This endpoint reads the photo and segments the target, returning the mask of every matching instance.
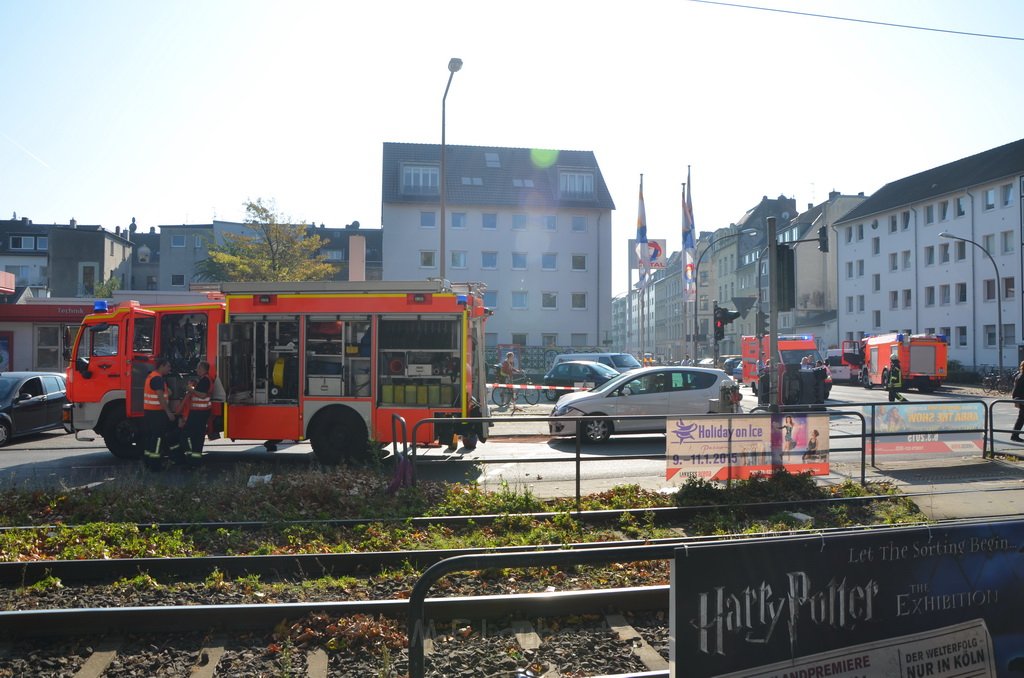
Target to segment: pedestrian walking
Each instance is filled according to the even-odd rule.
[[[889,376],[886,388],[888,390],[889,402],[893,402],[898,401],[903,402],[907,400],[900,392],[903,386],[902,373],[899,358],[892,356],[890,361]]]
[[[143,406],[144,411],[143,428],[145,442],[144,455],[147,465],[158,467],[164,452],[163,448],[166,444],[166,436],[177,415],[172,409],[169,399],[170,392],[166,379],[171,367],[170,362],[167,358],[158,358],[153,369],[147,377],[144,385]]]
[[[1013,380],[1013,387],[1011,396],[1016,402],[1016,406],[1018,409],[1018,415],[1013,428],[1012,441],[1021,442],[1021,431],[1024,426],[1024,361],[1022,361],[1019,366],[1018,370],[1015,374]]]

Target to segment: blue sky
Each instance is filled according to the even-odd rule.
[[[447,142],[457,144],[593,150],[619,209],[613,215],[613,237],[623,253],[615,259],[614,292],[626,289],[627,239],[635,234],[638,175],[644,174],[648,234],[679,250],[680,186],[692,166],[694,210],[699,232],[734,223],[764,195],[794,197],[800,208],[824,200],[830,190],[871,193],[889,181],[1024,137],[1024,89],[1019,85],[1024,43],[862,24],[677,0],[625,3],[619,0],[387,2],[378,3],[187,0],[168,2],[1,0],[0,23],[5,29],[0,65],[0,215],[27,217],[38,223],[78,223],[125,227],[134,216],[141,227],[243,219],[243,202],[262,196],[291,218],[340,227],[356,219],[365,226],[379,226],[382,142],[440,143],[441,102],[450,56],[465,60],[447,98]],[[929,27],[1024,37],[1024,3],[1013,0],[750,0],[745,4]]]

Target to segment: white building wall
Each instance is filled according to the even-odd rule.
[[[483,282],[495,297],[494,314],[487,322],[487,332],[500,344],[511,343],[513,334],[526,334],[527,345],[542,346],[542,334],[556,334],[556,346],[570,346],[575,335],[579,346],[596,347],[611,339],[611,214],[609,210],[563,210],[554,212],[500,207],[447,205],[446,210],[449,225],[445,234],[447,255],[446,276],[451,281]],[[384,204],[382,212],[383,228],[383,280],[420,280],[438,276],[439,228],[421,226],[421,211],[434,212],[434,224],[441,223],[437,205]],[[556,309],[541,308],[543,293],[556,293]],[[526,308],[512,308],[513,292],[526,292]],[[572,309],[572,293],[585,293],[586,309]],[[497,214],[497,226],[494,230],[482,228],[484,213]],[[483,252],[496,252],[496,267],[483,268]],[[466,227],[453,229],[451,222],[454,213],[465,214]],[[576,232],[572,227],[573,216],[586,217],[586,230]],[[572,270],[573,255],[582,255],[587,263],[584,270]],[[555,255],[554,270],[546,270],[541,266],[544,254]],[[527,215],[525,228],[513,229],[513,214]],[[434,266],[421,266],[421,252],[434,252]],[[513,269],[513,253],[525,255],[526,267]],[[452,266],[452,253],[464,253],[465,266]],[[556,229],[548,230],[545,217],[556,216]]]
[[[998,267],[1001,299],[1004,291],[1010,295],[1002,300],[1003,344],[1003,366],[1010,367],[1017,365],[1017,345],[1024,342],[1021,332],[1021,274],[1022,268],[1021,199],[1024,177],[1011,177],[957,192],[941,195],[838,227],[838,335],[843,339],[892,331],[931,332],[949,335],[949,357],[968,367],[997,364],[997,302],[992,290]],[[942,231],[973,241],[990,251],[996,267],[978,246],[938,236]],[[964,213],[958,216],[956,209],[957,199],[963,199]],[[984,203],[994,190],[995,204],[990,208]],[[864,310],[859,310],[859,296],[864,295]],[[865,275],[857,275],[862,260]],[[946,202],[946,217],[941,215]]]

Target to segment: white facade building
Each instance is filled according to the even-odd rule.
[[[527,347],[608,347],[611,343],[611,215],[614,205],[592,151],[543,151],[513,148],[446,146],[446,184],[445,277],[453,281],[486,283],[486,305],[495,312],[487,324],[488,347],[510,344]],[[439,145],[384,143],[382,176],[383,274],[384,280],[418,280],[440,276]]]
[[[1001,312],[1004,368],[1018,363],[1018,346],[1024,344],[1020,284],[1024,270],[1021,197],[1024,192],[1024,139],[889,183],[836,223],[839,309],[838,330],[839,339],[855,339],[866,335],[897,331],[943,334],[949,338],[949,358],[969,368],[999,365],[999,317]],[[956,238],[939,237],[944,232]]]

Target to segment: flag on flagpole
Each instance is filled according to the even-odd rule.
[[[690,170],[688,165],[687,181],[683,188],[682,211],[682,243],[684,254],[683,282],[684,286],[684,302],[696,302],[696,294],[695,264],[696,256],[695,227],[692,209],[692,192],[690,180]]]
[[[638,264],[639,278],[638,287],[641,288],[646,285],[649,272],[649,264],[647,230],[643,191],[643,176],[642,174],[640,179],[639,200],[636,237],[636,251]]]

